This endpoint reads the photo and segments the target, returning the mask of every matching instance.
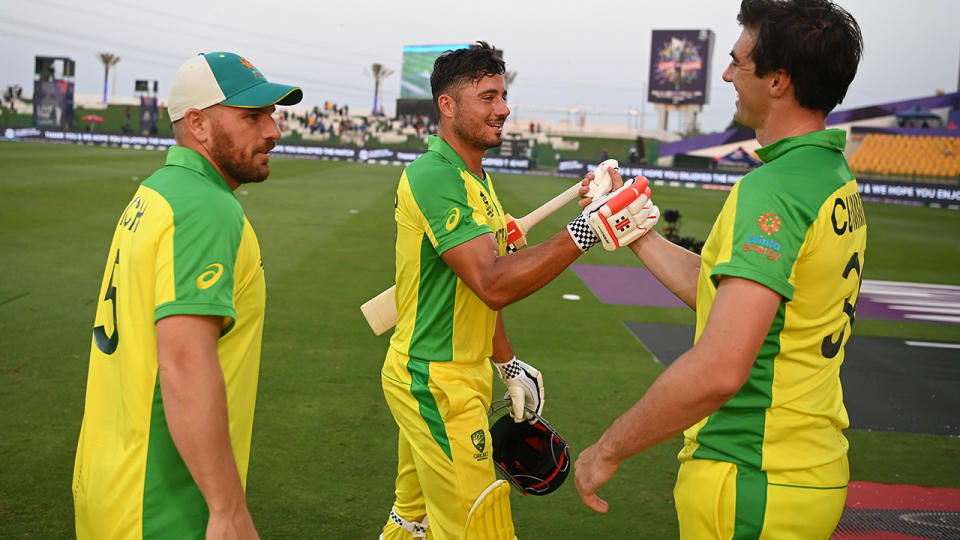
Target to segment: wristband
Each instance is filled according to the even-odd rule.
[[[567,230],[578,247],[582,252],[586,252],[600,240],[587,221],[583,214],[567,224]]]

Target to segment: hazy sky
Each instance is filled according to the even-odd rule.
[[[559,115],[576,106],[588,112],[587,120],[627,126],[629,108],[645,112],[644,127],[653,127],[656,121],[652,104],[643,104],[649,69],[649,53],[652,29],[712,29],[716,38],[711,67],[710,99],[700,119],[704,131],[722,130],[732,118],[734,91],[720,79],[740,30],[735,19],[739,2],[732,0],[611,1],[567,2],[555,0],[517,0],[510,2],[445,2],[365,0],[341,1],[288,0],[274,4],[267,2],[172,0],[151,3],[115,0],[0,0],[0,86],[19,84],[31,90],[35,55],[70,57],[76,61],[76,92],[87,94],[103,93],[103,67],[96,53],[109,51],[122,57],[116,72],[116,95],[131,95],[135,79],[159,80],[161,97],[165,97],[174,71],[185,58],[202,51],[229,50],[247,57],[271,80],[303,86],[306,104],[322,104],[325,100],[349,104],[354,112],[370,112],[374,82],[367,72],[374,61],[397,71],[385,81],[384,97],[388,114],[399,94],[402,46],[409,45],[463,43],[483,39],[504,50],[508,70],[518,72],[508,99],[517,117]],[[861,24],[866,47],[860,70],[841,109],[931,95],[938,89],[956,92],[960,62],[960,0],[839,0]],[[109,91],[114,94],[112,73]]]

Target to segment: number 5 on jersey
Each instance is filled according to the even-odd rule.
[[[112,321],[109,321],[112,328],[112,333],[108,336],[106,332],[107,323],[106,322],[94,328],[94,340],[98,349],[105,354],[109,355],[116,351],[119,339],[119,334],[117,326],[117,287],[113,284],[120,258],[118,250],[108,284],[103,299],[104,302],[109,301],[111,304]],[[101,305],[97,310],[98,316],[98,320],[105,311]]]

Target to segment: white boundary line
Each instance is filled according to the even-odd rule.
[[[933,342],[917,341],[904,341],[908,346],[921,347],[937,348],[954,349],[960,349],[960,343]]]

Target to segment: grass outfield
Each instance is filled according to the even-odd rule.
[[[390,509],[396,462],[396,429],[382,396],[378,375],[389,336],[374,337],[357,307],[393,282],[393,198],[400,167],[277,158],[267,183],[242,187],[238,195],[259,235],[268,282],[268,307],[248,490],[250,507],[262,538],[375,538]],[[61,538],[73,536],[71,476],[82,407],[95,302],[116,220],[141,180],[163,164],[163,152],[3,142],[0,146],[0,329],[3,346],[0,355],[0,517],[0,538]],[[602,305],[572,272],[566,271],[540,292],[506,309],[505,316],[518,355],[544,371],[547,393],[546,415],[577,452],[594,441],[616,415],[635,401],[663,369],[624,327],[622,320],[694,323],[691,310]],[[672,493],[679,437],[625,462],[600,494],[612,504],[608,515],[594,514],[580,504],[571,478],[559,491],[544,498],[512,496],[519,538],[676,538]],[[868,279],[903,280],[960,285],[960,246],[950,235],[960,230],[960,212],[866,203],[870,230],[864,276]],[[960,440],[947,437],[848,430],[853,480],[960,488]],[[661,187],[654,190],[658,206],[683,211],[682,234],[704,239],[726,192]],[[498,193],[507,211],[521,216],[572,183],[569,179],[497,174]],[[856,320],[856,334],[960,341],[960,326]],[[595,249],[579,262],[618,265],[637,264],[631,253]],[[576,212],[572,206],[534,229],[530,240],[539,242],[558,229]],[[563,293],[581,294],[580,303],[561,300]]]

